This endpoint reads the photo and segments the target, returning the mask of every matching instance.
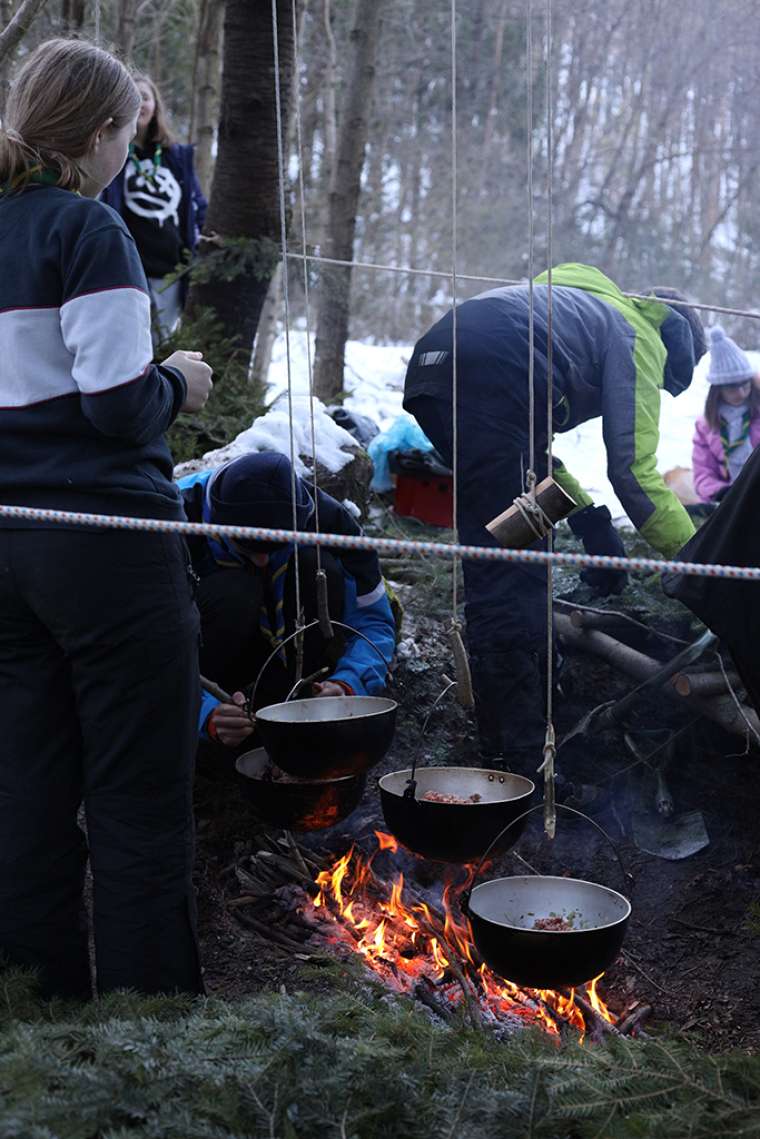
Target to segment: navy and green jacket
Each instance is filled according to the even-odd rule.
[[[344,607],[342,621],[369,639],[387,661],[391,660],[395,647],[395,623],[376,553],[371,550],[335,549],[331,551],[342,567],[344,579]],[[373,695],[381,692],[385,684],[386,671],[378,655],[361,637],[346,634],[347,639],[344,651],[330,679],[346,683],[356,695]],[[189,521],[208,521],[208,486],[214,472],[204,471],[178,479]],[[318,490],[320,530],[325,533],[360,535],[361,529],[347,509],[328,494]],[[206,539],[201,542],[193,541],[190,546],[194,567],[202,573],[210,557],[220,566],[241,563],[241,559],[232,548],[213,539]],[[219,701],[204,691],[200,715],[200,730]],[[304,530],[316,531],[315,519],[316,512],[313,510]],[[245,522],[253,527],[260,523],[252,516]],[[302,493],[310,497],[311,492],[302,481]]]
[[[694,526],[683,506],[667,487],[656,466],[661,390],[677,395],[691,383],[695,360],[690,328],[685,318],[662,301],[630,299],[598,269],[580,264],[563,264],[552,270],[554,430],[560,434],[601,415],[609,480],[634,526],[661,554],[670,557],[694,534]],[[492,289],[457,306],[457,326],[460,399],[466,399],[471,377],[488,376],[488,389],[477,396],[500,404],[509,399],[527,433],[528,411],[527,375],[529,335],[529,291],[527,286]],[[451,314],[447,314],[415,347],[405,387],[405,405],[417,396],[428,395],[451,401]],[[538,430],[543,422],[547,396],[547,275],[538,276],[534,289],[535,392]],[[592,501],[563,467],[554,476],[581,506]]]
[[[180,371],[153,364],[148,287],[134,242],[121,218],[105,204],[53,186],[33,184],[22,191],[0,195],[0,440],[0,502],[90,512],[177,519],[183,518],[181,499],[172,478],[172,461],[164,436],[186,398],[186,383]]]

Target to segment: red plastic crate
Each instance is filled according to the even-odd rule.
[[[413,517],[432,525],[449,528],[453,527],[453,478],[449,475],[414,475],[406,473],[397,473],[394,501],[396,513],[403,516]]]

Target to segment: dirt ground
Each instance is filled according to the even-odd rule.
[[[667,777],[677,812],[701,811],[710,840],[708,847],[681,861],[669,861],[642,852],[633,841],[631,819],[637,801],[652,809],[655,786],[653,772],[634,764],[620,730],[593,737],[559,759],[559,767],[574,781],[596,786],[600,795],[591,812],[617,845],[634,884],[625,889],[612,851],[587,823],[561,818],[555,843],[545,841],[537,820],[519,842],[517,850],[541,871],[599,881],[627,893],[634,909],[623,951],[601,985],[612,1010],[624,1009],[634,996],[654,1008],[647,1031],[669,1030],[717,1051],[732,1048],[755,1050],[760,1044],[760,990],[756,955],[760,939],[760,869],[758,864],[760,795],[756,753],[742,755],[743,743],[703,719],[697,721],[659,694],[642,702],[626,725],[645,753],[652,749],[655,729],[681,730]],[[453,667],[446,635],[451,571],[433,563],[412,564],[401,560],[385,563],[386,575],[396,584],[405,608],[404,637],[414,642],[396,670],[391,693],[400,705],[397,733],[389,755],[370,775],[364,799],[354,814],[336,827],[307,839],[342,854],[352,840],[369,843],[374,828],[384,829],[377,786],[380,774],[408,766],[416,748],[421,762],[479,766],[474,724],[467,714],[446,699],[421,742],[421,723]],[[197,782],[198,846],[197,882],[206,984],[211,993],[232,999],[266,987],[302,985],[301,965],[240,924],[226,902],[239,892],[234,873],[235,860],[256,846],[260,825],[251,806],[243,798],[230,760],[218,752],[201,755]],[[568,654],[561,672],[555,720],[559,738],[589,708],[630,691],[634,684],[593,657]],[[677,607],[660,609],[655,585],[637,582],[613,607],[631,609],[646,622],[681,636],[693,635],[687,615]],[[644,634],[632,637],[638,647],[666,659],[676,648]],[[573,574],[559,577],[557,593],[589,601]],[[523,873],[508,853],[488,874]]]

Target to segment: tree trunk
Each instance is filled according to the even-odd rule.
[[[280,263],[272,276],[266,298],[261,313],[257,329],[251,373],[251,382],[258,390],[264,390],[277,334],[277,322],[280,308],[282,289],[282,263]]]
[[[376,47],[379,36],[382,0],[358,0],[355,21],[350,38],[352,52],[341,102],[336,157],[329,202],[328,227],[325,255],[342,260],[351,260],[353,255],[356,218],[369,126],[369,115],[375,76]],[[345,348],[348,332],[351,279],[351,268],[322,265],[317,310],[315,354],[315,394],[325,402],[330,402],[342,392]]]
[[[319,206],[316,216],[316,223],[312,232],[312,243],[323,249],[328,233],[330,195],[333,185],[336,167],[337,133],[338,51],[332,25],[331,0],[323,0],[322,9],[322,18],[325,35],[327,60],[321,82],[323,147],[320,166],[320,176],[322,192],[318,195]]]
[[[131,61],[134,48],[137,0],[119,0],[117,33],[116,38],[116,45],[122,58],[126,61]]]
[[[195,72],[193,88],[195,93],[191,129],[191,141],[196,142],[195,167],[204,195],[209,195],[213,170],[213,144],[215,128],[219,110],[221,69],[220,65],[224,0],[202,0],[200,11],[196,51]]]
[[[10,76],[12,60],[12,54],[8,53],[0,62],[0,119],[4,119],[6,102],[10,86]],[[0,20],[3,28],[7,28],[13,16],[13,0],[0,0]]]
[[[222,252],[226,274],[214,274],[213,280],[193,282],[188,303],[191,315],[203,307],[211,308],[228,338],[236,337],[244,352],[250,352],[270,280],[279,256],[280,228],[278,156],[272,18],[268,3],[251,4],[250,0],[227,0],[224,23],[224,45],[218,157],[214,170],[209,207],[201,243],[201,261]],[[282,118],[286,125],[293,70],[293,32],[290,0],[277,0],[278,43]]]
[[[61,16],[62,30],[65,35],[81,32],[85,21],[85,0],[62,0]]]
[[[47,0],[23,0],[0,34],[0,67],[8,60],[23,37],[28,31],[36,16]],[[1,11],[5,21],[11,12],[11,5],[5,5]]]

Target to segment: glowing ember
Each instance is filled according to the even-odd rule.
[[[363,956],[368,966],[398,991],[412,993],[419,982],[431,982],[440,998],[453,1008],[464,1002],[464,990],[477,999],[481,1009],[502,1020],[507,1015],[538,1024],[554,1036],[559,1034],[558,1019],[574,1026],[583,1037],[586,1027],[581,1009],[576,1005],[574,989],[567,996],[550,990],[523,989],[496,976],[478,960],[467,924],[461,914],[458,899],[472,882],[472,869],[463,883],[446,882],[442,896],[443,914],[437,913],[423,901],[404,902],[404,876],[400,871],[391,885],[374,874],[371,866],[379,850],[397,851],[399,845],[393,837],[377,830],[378,850],[366,859],[353,847],[315,879],[319,891],[312,904],[325,920],[332,922],[331,935]],[[610,1024],[615,1022],[597,992],[598,976],[586,986],[585,999]]]

